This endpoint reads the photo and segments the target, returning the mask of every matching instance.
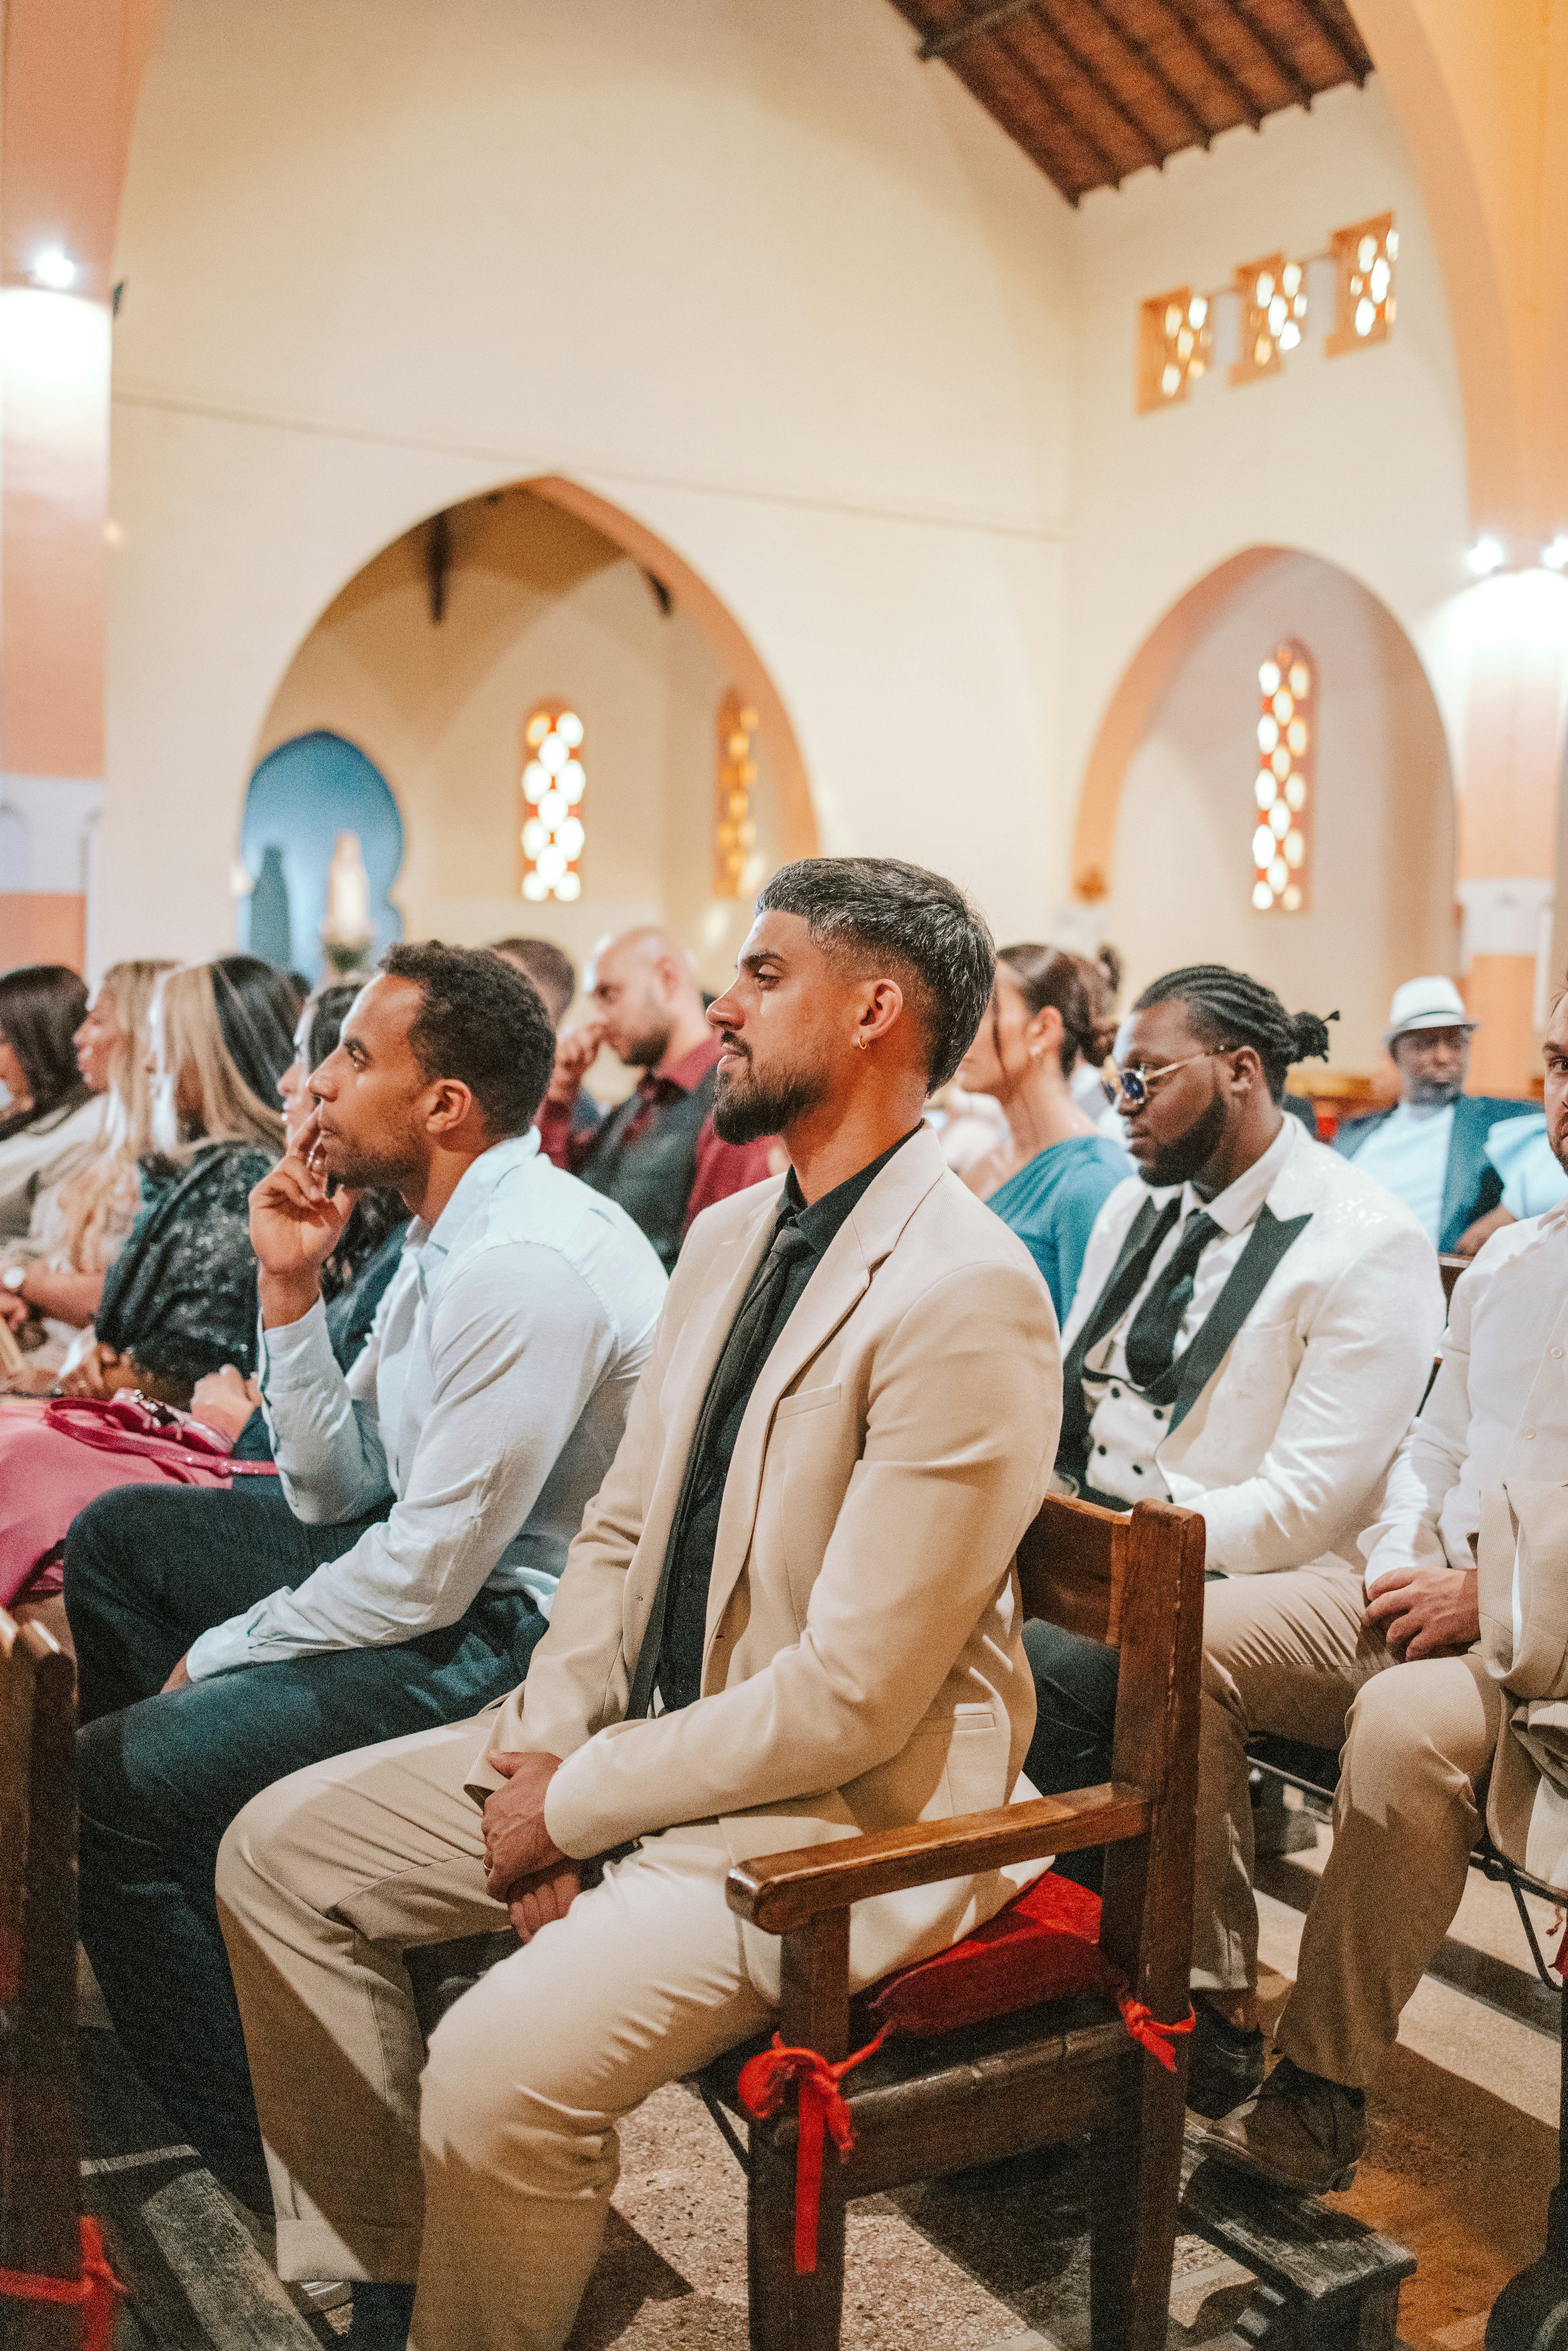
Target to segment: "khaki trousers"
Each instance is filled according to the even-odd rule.
[[[1343,1751],[1332,1854],[1305,1919],[1295,1986],[1276,2030],[1276,2045],[1301,2066],[1351,2086],[1366,2086],[1396,2035],[1400,2012],[1437,1950],[1464,1894],[1469,1855],[1482,1825],[1478,1794],[1497,1743],[1501,1701],[1478,1655],[1396,1664],[1381,1641],[1361,1630],[1362,1579],[1344,1566],[1314,1566],[1272,1574],[1233,1578],[1207,1587],[1200,1751],[1193,1984],[1234,1991],[1255,1984],[1258,1931],[1246,1740],[1267,1732]]]
[[[728,1855],[714,1831],[673,1832],[607,1870],[603,1884],[493,1970],[445,2015],[424,2053],[402,1951],[506,1925],[506,1911],[485,1894],[480,1813],[462,1786],[483,1730],[473,1722],[390,1742],[293,1774],[248,1804],[227,1834],[218,1860],[217,1888],[274,2190],[281,2275],[417,2282],[411,2351],[559,2351],[597,2257],[618,2168],[617,2120],[657,2088],[764,2027],[774,2011],[747,1976],[738,1921],[724,1902]]]

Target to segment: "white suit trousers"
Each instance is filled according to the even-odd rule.
[[[768,2025],[774,2011],[747,1974],[739,1922],[724,1902],[728,1855],[716,1831],[672,1832],[616,1865],[559,1920],[493,1969],[446,2014],[424,2053],[402,1951],[505,1926],[506,1911],[485,1894],[480,1813],[462,1785],[477,1745],[471,1722],[345,1755],[283,1780],[243,1810],[219,1855],[218,1893],[275,2195],[280,2274],[418,2282],[410,2351],[559,2351],[597,2257],[618,2169],[617,2121],[653,2091]]]

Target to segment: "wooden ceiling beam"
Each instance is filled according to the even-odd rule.
[[[1014,32],[1004,26],[992,37],[996,47],[1064,123],[1070,137],[1092,156],[1102,182],[1087,182],[1071,200],[1076,204],[1080,195],[1094,184],[1118,185],[1123,173],[1116,162],[1056,88],[1047,88],[1029,58],[1019,51]],[[1138,134],[1149,144],[1146,133]]]
[[[1167,151],[1122,99],[1061,28],[1059,14],[1062,0],[1037,0],[1036,16],[1044,32],[1107,110],[1113,113],[1145,150],[1157,167],[1163,169]],[[1124,174],[1116,171],[1114,176],[1118,183]]]
[[[947,57],[974,38],[1025,13],[1035,5],[1035,0],[996,0],[996,4],[982,10],[979,15],[923,40],[916,53],[919,61],[928,62]]]
[[[979,102],[1008,123],[1010,133],[1027,149],[1074,208],[1083,193],[1102,181],[1082,176],[1081,168],[1069,172],[1062,161],[1063,141],[1067,155],[1089,153],[1105,183],[1114,183],[1115,171],[1110,158],[1019,58],[1006,39],[994,39],[976,57],[959,57],[953,68]],[[1027,136],[1019,128],[1019,113],[1027,119],[1031,109],[1042,117],[1056,136],[1053,141],[1033,129]],[[998,81],[1015,85],[1011,90],[997,87]]]
[[[1258,48],[1267,57],[1281,78],[1295,91],[1297,101],[1310,110],[1315,92],[1286,51],[1256,22],[1250,8],[1241,0],[1230,0],[1231,12]]]
[[[1092,14],[1161,89],[1171,105],[1187,120],[1203,147],[1208,149],[1213,136],[1212,129],[1166,71],[1152,48],[1114,19],[1100,0],[1082,0],[1082,5]]]
[[[1312,21],[1323,39],[1333,49],[1358,88],[1363,88],[1372,68],[1372,60],[1358,39],[1354,51],[1328,8],[1319,0],[1296,0],[1296,4]]]
[[[1174,19],[1214,78],[1229,90],[1253,131],[1260,131],[1264,118],[1263,111],[1244,83],[1213,47],[1198,28],[1182,0],[1157,0],[1157,5]]]

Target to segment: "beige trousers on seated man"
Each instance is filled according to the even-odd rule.
[[[507,1910],[486,1895],[480,1813],[463,1784],[472,1769],[477,1725],[470,1723],[389,1742],[293,1775],[248,1805],[225,1841],[219,1873],[220,1913],[246,2022],[248,2056],[267,2134],[282,2275],[421,2280],[413,2339],[422,2351],[551,2351],[564,2340],[597,2256],[618,2171],[617,2121],[654,2090],[763,2028],[774,2011],[747,1974],[739,1921],[725,1904],[728,1852],[716,1830],[682,1829],[648,1843],[528,1944],[497,1966],[447,2013],[424,2055],[402,1950],[507,1926]]]
[[[1334,1845],[1304,1924],[1295,1986],[1276,2030],[1276,2046],[1301,2066],[1352,2087],[1367,2086],[1396,2035],[1400,2012],[1440,1946],[1464,1892],[1469,1855],[1483,1824],[1479,1793],[1498,1742],[1501,1699],[1479,1654],[1396,1664],[1379,1637],[1362,1630],[1363,1578],[1346,1566],[1318,1565],[1271,1574],[1234,1578],[1207,1586],[1201,1729],[1193,1982],[1199,1987],[1239,1991],[1256,1982],[1258,1929],[1246,1741],[1268,1732],[1343,1752],[1334,1814]]]

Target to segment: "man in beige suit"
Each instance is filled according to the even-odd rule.
[[[779,2001],[778,1947],[727,1910],[723,1882],[732,1859],[995,1805],[1016,1792],[1035,1716],[1012,1554],[1047,1489],[1060,1419],[1059,1337],[1048,1293],[1024,1248],[946,1170],[921,1103],[954,1071],[989,999],[994,956],[985,927],[949,883],[891,861],[814,860],[784,869],[763,893],[735,982],[710,1012],[723,1040],[716,1114],[729,1139],[779,1133],[792,1171],[711,1208],[689,1235],[617,1458],[576,1540],[525,1687],[479,1723],[391,1742],[285,1780],[241,1813],[220,1855],[218,1890],[272,2175],[282,2273],[356,2279],[353,2343],[444,2351],[559,2351],[597,2255],[617,2165],[616,2121],[651,2092],[767,2025]],[[994,1873],[860,1905],[851,1927],[857,1984],[962,1938],[1015,1890]],[[502,1925],[509,1913],[522,1945],[456,2004],[434,2034],[425,2067],[402,1951]]]

